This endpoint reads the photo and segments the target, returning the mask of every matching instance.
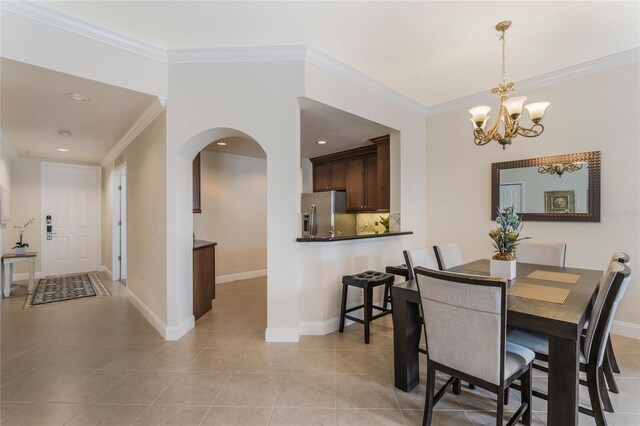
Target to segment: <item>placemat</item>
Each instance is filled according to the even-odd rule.
[[[575,284],[580,279],[581,275],[579,274],[568,273],[554,272],[541,270],[537,270],[527,275],[528,278],[535,279],[553,281],[567,283]]]
[[[517,283],[507,290],[508,295],[521,297],[531,299],[559,304],[563,304],[571,290],[567,289],[529,284]]]

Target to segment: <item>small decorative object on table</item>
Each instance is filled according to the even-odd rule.
[[[23,235],[24,231],[28,228],[28,226],[34,222],[35,217],[23,224],[18,226],[17,225],[13,227],[20,230],[19,241],[15,243],[14,249],[16,255],[24,255],[26,252],[26,248],[29,247],[29,244],[23,242]]]
[[[380,222],[383,226],[385,229],[384,233],[389,233],[390,231],[390,215],[389,215],[385,218],[379,215],[380,221]]]
[[[515,212],[514,207],[507,207],[502,211],[498,210],[496,221],[497,227],[489,232],[489,236],[492,238],[494,247],[496,252],[490,261],[490,276],[494,277],[503,278],[510,280],[516,277],[516,260],[514,252],[518,242],[525,239],[529,239],[531,237],[524,237],[520,238],[519,234],[522,227],[522,222],[519,216]]]

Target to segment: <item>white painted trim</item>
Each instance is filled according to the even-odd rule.
[[[640,48],[636,48],[600,58],[587,62],[558,70],[524,80],[516,82],[516,88],[518,92],[523,92],[595,73],[614,68],[627,64],[640,62]],[[433,116],[479,104],[497,100],[496,96],[490,93],[490,87],[486,91],[449,101],[429,107],[427,116]]]
[[[185,63],[209,63],[232,62],[252,62],[275,61],[304,61],[306,56],[308,47],[304,45],[290,45],[286,46],[263,46],[241,47],[199,48],[177,49],[171,49],[167,51],[168,62],[172,64]]]
[[[172,341],[178,340],[186,334],[195,327],[195,319],[193,315],[192,315],[180,324],[176,326],[166,326],[165,340]]]
[[[107,273],[108,276],[110,280],[113,280],[113,275],[111,271],[105,265],[101,265],[99,269],[98,270],[99,272],[103,272]]]
[[[83,36],[118,47],[149,58],[163,62],[167,62],[167,53],[165,49],[133,37],[128,36],[95,24],[87,22],[45,6],[41,3],[22,1],[4,1],[0,3],[0,8],[5,12],[9,12],[29,18],[70,32],[78,35]]]
[[[111,174],[112,185],[111,189],[112,195],[112,210],[111,215],[112,237],[111,235],[112,243],[112,270],[117,272],[117,276],[112,275],[112,279],[120,280],[122,278],[120,275],[120,270],[117,258],[119,249],[121,244],[120,241],[120,234],[117,232],[118,228],[118,221],[120,217],[121,203],[120,191],[117,188],[121,182],[121,176],[126,175],[126,161],[118,167]],[[115,182],[117,178],[119,182]],[[125,222],[126,220],[126,214],[125,216]]]
[[[102,168],[98,166],[83,165],[62,163],[55,163],[42,161],[41,164],[41,181],[40,185],[41,199],[41,210],[40,214],[41,230],[40,234],[41,236],[40,255],[41,261],[41,270],[43,274],[47,275],[46,264],[46,252],[45,247],[46,241],[46,219],[45,204],[46,199],[45,190],[45,167],[50,166],[65,167],[74,168],[93,169],[97,171],[97,183],[96,187],[97,195],[97,221],[96,225],[97,231],[97,257],[95,266],[95,270],[98,270],[101,264],[102,234]]]
[[[357,85],[373,92],[423,117],[427,116],[428,112],[428,108],[421,103],[401,93],[357,70],[308,45],[307,48],[305,60],[309,63],[317,66],[331,73],[339,76]]]
[[[17,281],[29,280],[29,274],[27,273],[13,273],[12,283],[14,283]],[[41,272],[35,272],[34,277],[37,280],[45,277],[43,273]],[[37,286],[37,281],[36,284]]]
[[[128,286],[126,289],[126,297],[138,310],[156,330],[162,337],[166,339],[167,325],[134,293],[133,293]]]
[[[640,339],[640,325],[638,324],[629,323],[620,321],[614,320],[612,324],[611,333],[637,339]]]
[[[260,277],[267,276],[267,271],[268,270],[264,269],[259,270],[249,271],[231,274],[216,276],[215,283],[218,284],[241,280],[243,280]]]
[[[335,317],[325,321],[309,322],[299,322],[299,335],[326,335],[336,331],[339,329],[339,316]],[[345,327],[355,323],[354,321],[347,319],[345,321]]]
[[[146,129],[164,110],[163,104],[160,98],[155,98],[148,107],[126,133],[121,138],[116,144],[105,156],[101,162],[102,167],[106,167],[116,159],[136,137]],[[164,103],[166,106],[166,101]]]
[[[265,330],[265,342],[299,342],[299,329],[294,327],[290,328],[276,328],[272,327]]]

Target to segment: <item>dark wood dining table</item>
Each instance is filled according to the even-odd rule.
[[[507,308],[507,324],[543,334],[549,337],[548,408],[546,425],[551,426],[569,426],[578,424],[580,336],[596,295],[599,281],[603,271],[573,268],[517,263],[517,276],[510,285],[515,285],[519,280],[528,284],[569,289],[570,293],[562,304],[542,301],[508,295]],[[418,346],[421,330],[419,307],[420,302],[415,279],[396,284],[392,287],[394,335],[394,379],[396,387],[407,392],[414,388],[419,382],[419,358]],[[453,272],[489,276],[489,260],[483,259],[448,269]],[[529,278],[526,276],[535,271],[559,272],[580,275],[579,279],[574,283]]]

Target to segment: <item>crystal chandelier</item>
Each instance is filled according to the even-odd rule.
[[[488,114],[492,107],[487,106],[477,106],[469,110],[472,116],[471,121],[474,127],[474,143],[479,146],[485,145],[492,141],[497,141],[504,148],[512,143],[512,139],[519,135],[526,137],[537,137],[545,130],[541,122],[546,109],[551,104],[547,102],[540,102],[529,104],[525,106],[533,123],[532,127],[528,128],[522,126],[519,121],[526,97],[518,96],[509,99],[508,94],[516,85],[512,82],[506,83],[505,48],[505,31],[511,27],[511,21],[503,21],[494,26],[498,32],[498,38],[501,42],[502,52],[502,81],[497,87],[493,88],[491,92],[500,96],[500,108],[496,122],[489,130],[485,131],[485,127],[489,118]],[[501,123],[503,130],[501,134]]]
[[[557,174],[560,178],[566,172],[574,172],[582,169],[584,163],[562,163],[558,164],[547,164],[542,166],[538,168],[538,172],[542,174],[551,174],[549,175]]]

